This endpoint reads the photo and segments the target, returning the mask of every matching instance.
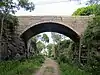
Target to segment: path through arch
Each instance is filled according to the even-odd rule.
[[[60,72],[59,67],[55,60],[49,59],[51,58],[46,58],[45,62],[44,63],[40,69],[36,72],[37,73],[32,75],[60,75]]]

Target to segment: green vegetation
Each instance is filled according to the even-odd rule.
[[[40,55],[38,56],[32,57],[28,59],[24,59],[19,61],[17,60],[13,60],[11,61],[12,60],[6,61],[4,61],[0,62],[0,75],[32,75],[41,65],[44,61],[44,57]]]
[[[72,47],[75,47],[73,45],[74,43],[70,40],[62,40],[64,41],[60,41],[56,46],[55,44],[55,54],[56,58],[60,64],[60,62],[66,62],[64,63],[68,62],[67,63],[71,62],[72,58],[73,58],[73,54]]]
[[[33,37],[28,41],[28,50],[30,50],[31,51],[31,53],[34,56],[35,55],[41,54],[41,51],[44,50],[46,48],[46,45],[47,43],[49,43],[49,37],[46,34],[43,34],[43,35],[39,34]],[[46,44],[45,44],[46,43]]]
[[[99,12],[100,8],[100,4],[97,5],[96,3],[95,5],[91,5],[86,7],[79,8],[71,15],[74,16],[83,16],[96,15],[100,15],[100,10]]]
[[[10,45],[12,41],[13,43],[13,39],[16,39],[14,37],[18,34],[16,33],[15,32],[15,31],[18,25],[19,25],[18,20],[16,16],[12,16],[20,9],[23,8],[27,11],[31,11],[34,10],[34,5],[31,1],[30,3],[29,0],[15,0],[17,1],[11,0],[0,0],[0,50],[2,50],[0,56],[0,60],[10,59],[8,58],[12,57],[10,58],[14,58],[15,57],[11,55],[14,53],[12,53],[14,50],[17,51],[17,49],[15,49],[11,51],[11,49],[9,49],[9,45]],[[9,57],[9,54],[11,54],[10,57]],[[16,38],[18,38],[17,36]],[[15,53],[14,55],[16,55]]]
[[[82,44],[87,48],[83,49],[85,48],[82,48],[82,52],[83,50],[87,51],[84,53],[87,58],[87,62],[83,63],[85,67],[84,68],[88,68],[84,70],[90,71],[93,75],[99,75],[100,73],[100,69],[99,71],[100,65],[100,16],[95,16],[97,17],[94,17],[92,21],[90,21],[88,26],[84,33],[83,39],[82,40]],[[83,53],[82,54],[83,56]],[[86,66],[87,64],[87,67]]]
[[[78,57],[79,59],[78,54],[79,48],[79,44],[77,41],[76,43],[74,42],[70,39],[69,40],[65,38],[66,37],[62,35],[57,33],[52,33],[52,38],[54,43],[53,44],[49,44],[48,47],[47,47],[50,53],[50,55],[54,55],[54,59],[57,60],[58,64],[59,63],[61,71],[61,75],[90,75],[90,74],[85,72],[84,70],[80,69],[79,69],[78,65],[79,67],[79,64],[78,59],[79,61]],[[74,66],[75,65],[77,66]]]
[[[90,43],[94,40],[100,40],[100,34],[99,36],[100,32],[100,16],[97,16],[93,18],[93,20],[88,23],[88,26],[84,33],[84,38],[83,36],[84,42],[85,40],[87,45],[87,42]],[[91,42],[91,40],[92,40],[92,41]],[[92,47],[92,46],[91,45],[91,47]]]
[[[52,57],[53,47],[54,44],[50,43],[47,45],[48,53],[48,57]]]
[[[30,52],[27,52],[28,59],[24,59],[22,58],[18,60],[13,60],[1,61],[0,64],[0,75],[30,75],[33,73],[40,67],[44,60],[44,57],[39,55],[44,48],[45,50],[46,46],[48,50],[48,56],[50,57],[54,57],[58,62],[59,63],[62,75],[100,75],[100,15],[100,4],[98,4],[99,0],[88,0],[91,5],[89,6],[77,9],[73,14],[73,16],[84,16],[95,15],[92,20],[88,23],[88,26],[85,31],[81,41],[82,41],[81,48],[80,59],[80,63],[79,60],[79,42],[74,42],[71,40],[66,40],[64,36],[55,33],[51,33],[51,36],[53,40],[53,44],[48,44],[47,46],[43,43],[49,43],[49,37],[45,34],[42,35],[44,36],[39,35],[31,39],[28,45],[28,51]],[[2,49],[2,52],[5,51],[4,57],[9,55],[5,52],[9,52],[10,50],[9,47],[7,47],[7,50],[8,51],[4,50],[2,45],[4,45],[4,48],[10,44],[8,42],[10,38],[10,43],[12,39],[11,39],[14,33],[11,32],[15,32],[16,26],[18,26],[18,21],[17,17],[9,14],[12,13],[14,14],[16,12],[15,9],[24,8],[27,10],[31,11],[34,10],[34,5],[33,3],[29,3],[28,0],[18,0],[18,4],[14,2],[12,1],[14,0],[2,0],[0,3],[0,23],[0,49]],[[48,70],[52,71],[52,68],[48,68]],[[35,57],[30,57],[30,53],[33,56]],[[3,42],[2,40],[7,41],[3,43],[1,42]],[[40,41],[37,40],[40,38]],[[9,53],[12,54],[14,53]],[[17,54],[16,52],[15,55]],[[11,57],[13,57],[12,55]]]
[[[91,21],[89,21],[88,26],[85,31],[81,41],[82,41],[81,48],[81,59],[80,57],[81,63],[80,61],[81,67],[82,69],[87,71],[91,73],[93,75],[100,75],[100,3],[99,5],[100,0],[90,0],[90,6],[85,7],[77,9],[73,14],[73,16],[82,16],[95,15]]]
[[[9,13],[6,17],[5,14],[0,13],[0,23],[1,23],[2,18],[1,17],[4,16],[5,16],[4,22],[4,26],[2,27],[4,27],[3,32],[3,36],[5,34],[9,31],[10,34],[12,32],[13,34],[17,25],[18,27],[19,23],[17,17],[10,14]],[[1,29],[1,24],[0,27]],[[7,32],[7,30],[8,30],[8,31]],[[5,36],[6,36],[7,35],[5,35]]]
[[[90,73],[86,72],[85,71],[80,69],[76,66],[71,65],[67,63],[60,63],[60,65],[61,75],[92,75]]]
[[[90,75],[90,73],[85,72],[83,68],[83,70],[79,68],[78,55],[77,56],[79,49],[78,51],[79,45],[79,43],[76,43],[71,40],[64,40],[62,41],[61,41],[55,45],[55,51],[56,59],[58,62],[60,66],[61,74],[62,75]]]

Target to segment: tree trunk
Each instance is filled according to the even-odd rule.
[[[81,63],[81,40],[80,38],[79,49],[79,63]]]
[[[2,42],[4,41],[2,41],[3,29],[4,25],[3,27],[4,21],[4,15],[1,20],[1,24],[0,35],[0,61],[1,59],[2,46]]]
[[[89,66],[90,56],[90,47],[88,43],[88,51],[87,55],[88,53],[87,58],[87,63]]]

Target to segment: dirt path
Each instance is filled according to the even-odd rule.
[[[44,63],[40,69],[39,72],[38,70],[36,74],[33,75],[60,75],[59,72],[58,64],[53,60],[49,58],[46,58],[45,62]]]

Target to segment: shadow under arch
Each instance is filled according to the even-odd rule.
[[[80,40],[80,36],[75,30],[70,27],[66,25],[54,22],[42,22],[44,23],[39,23],[35,25],[33,25],[25,30],[20,36],[26,44],[28,40],[32,37],[40,33],[45,32],[55,32],[60,33],[66,36],[67,36],[75,42],[79,42]]]

